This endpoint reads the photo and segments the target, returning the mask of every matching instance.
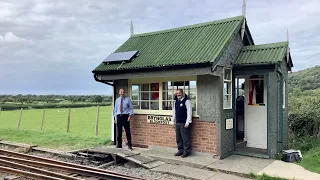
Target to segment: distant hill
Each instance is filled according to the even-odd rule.
[[[289,82],[288,84],[291,89],[294,88],[298,88],[302,90],[311,90],[320,88],[320,66],[316,66],[314,67],[305,69],[301,71],[291,73],[290,75],[289,73]]]

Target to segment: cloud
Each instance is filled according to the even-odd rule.
[[[16,36],[13,32],[6,32],[4,35],[0,35],[0,43],[11,43],[24,42],[29,41],[24,38]]]
[[[115,50],[130,37],[130,20],[133,20],[135,33],[141,33],[166,29],[241,15],[241,8],[242,0],[230,0],[215,2],[211,0],[204,0],[200,3],[195,0],[180,0],[146,1],[140,0],[130,1],[120,0],[114,1],[96,0],[92,2],[84,0],[67,1],[63,0],[26,0],[22,1],[6,0],[0,0],[0,77],[7,77],[0,82],[0,93],[23,92],[30,93],[34,92],[51,93],[72,93],[103,94],[110,93],[108,86],[94,81],[91,71],[107,56]],[[301,0],[285,0],[281,1],[271,0],[247,0],[247,18],[250,30],[256,44],[286,41],[286,30],[289,28],[291,53],[295,67],[295,71],[318,64],[319,55],[306,59],[314,54],[319,53],[320,37],[318,30],[320,26],[320,0],[311,0],[301,3]]]

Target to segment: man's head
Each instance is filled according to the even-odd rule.
[[[125,94],[125,90],[122,88],[120,88],[119,90],[119,94],[122,98]]]
[[[184,97],[183,90],[182,89],[178,89],[176,92],[177,97],[178,99],[182,99]]]

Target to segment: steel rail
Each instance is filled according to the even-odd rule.
[[[0,167],[0,172],[11,174],[13,174],[21,176],[27,178],[29,178],[41,180],[64,180],[64,179],[53,177],[48,176],[40,174],[24,171],[20,170],[7,167],[1,166]]]
[[[33,172],[49,176],[53,177],[60,178],[67,180],[81,180],[78,178],[73,177],[58,173],[45,170],[39,169],[34,167],[21,164],[0,159],[0,165],[17,169],[27,170]]]
[[[6,156],[0,155],[0,159],[4,159],[12,162],[16,162],[21,164],[30,165],[37,167],[44,168],[54,169],[68,172],[82,175],[87,176],[93,176],[103,178],[112,179],[135,180],[139,178],[132,177],[128,177],[124,176],[121,174],[113,174],[102,172],[93,171],[89,170],[71,167],[54,164],[47,163],[43,162],[39,162],[31,160],[29,160],[13,157]]]
[[[126,175],[125,175],[111,171],[95,168],[82,165],[75,164],[61,161],[55,160],[50,159],[37,156],[30,155],[14,152],[6,150],[0,149],[0,154],[3,154],[11,156],[16,157],[24,158],[37,161],[46,162],[52,164],[60,165],[64,166],[77,168],[86,170],[99,172],[104,173],[112,174],[124,177],[124,178],[128,177],[127,178],[143,180],[143,178],[134,177]]]

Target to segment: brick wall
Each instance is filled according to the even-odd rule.
[[[166,147],[177,148],[175,134],[175,130],[172,126],[168,125],[154,124],[147,123],[147,115],[135,115],[131,122],[131,130],[132,140],[133,146],[138,146],[142,147],[150,145],[161,146]],[[202,152],[216,154],[217,150],[217,142],[216,123],[199,121],[199,118],[193,118],[193,122],[191,128],[192,150],[198,152]],[[125,132],[123,130],[123,141],[126,142]]]

